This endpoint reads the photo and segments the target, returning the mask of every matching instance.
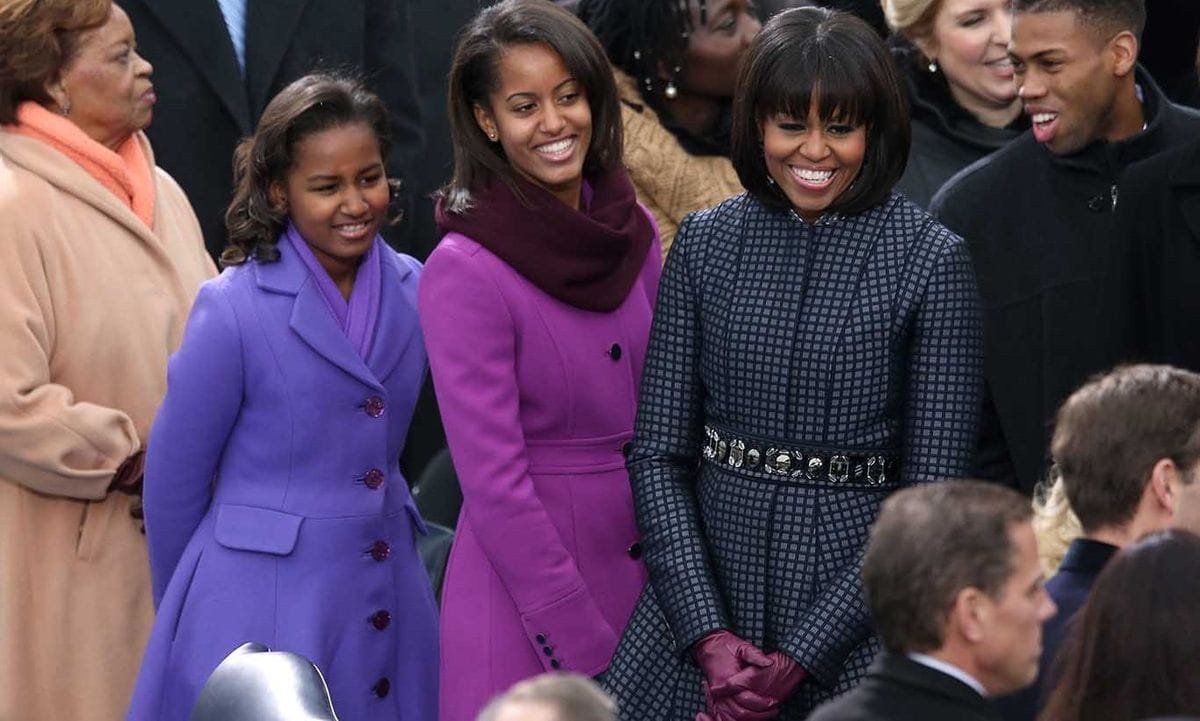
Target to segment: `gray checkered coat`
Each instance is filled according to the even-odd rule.
[[[701,674],[688,655],[690,644],[716,629],[727,628],[768,651],[779,649],[796,659],[810,675],[783,710],[783,719],[801,719],[818,704],[853,687],[877,652],[858,572],[867,533],[886,492],[876,490],[766,481],[700,460],[706,422],[757,437],[792,441],[796,446],[854,450],[892,449],[901,456],[903,483],[930,482],[966,473],[974,445],[981,380],[981,324],[974,278],[964,243],[917,207],[894,193],[884,204],[858,215],[807,225],[790,212],[771,210],[746,194],[690,216],[682,223],[664,272],[643,378],[639,411],[629,465],[651,583],[640,600],[604,681],[619,700],[622,721],[691,721],[702,707]]]

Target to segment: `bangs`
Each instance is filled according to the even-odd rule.
[[[831,50],[826,43],[816,42],[792,48],[773,59],[766,69],[754,114],[759,122],[777,115],[785,115],[797,119],[807,119],[814,101],[817,105],[818,117],[825,122],[838,122],[858,127],[866,123],[866,119],[876,117],[877,101],[882,90],[868,87],[863,81],[864,67],[853,67],[844,59],[846,54]]]

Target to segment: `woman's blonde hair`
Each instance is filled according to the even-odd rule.
[[[1055,470],[1051,474],[1050,478],[1038,485],[1034,492],[1033,505],[1034,514],[1032,523],[1037,541],[1039,558],[1046,576],[1051,576],[1056,572],[1072,542],[1083,535],[1081,524],[1071,508],[1060,473]]]
[[[0,0],[0,124],[15,123],[17,105],[29,100],[48,105],[51,100],[45,88],[75,56],[81,34],[106,23],[112,8],[111,0]]]
[[[903,35],[910,39],[928,34],[932,27],[934,17],[939,10],[942,0],[881,0],[882,7],[885,19],[890,29],[895,33]]]

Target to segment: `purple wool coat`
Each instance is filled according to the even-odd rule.
[[[236,266],[201,287],[181,347],[169,364],[167,393],[151,431],[146,465],[145,514],[157,614],[128,717],[132,721],[187,721],[200,688],[216,665],[237,646],[250,640],[309,657],[323,673],[341,721],[436,721],[437,656],[436,605],[414,541],[423,527],[397,463],[427,362],[416,313],[417,261],[382,247],[380,306],[373,345],[365,363],[350,345],[300,258],[283,242],[279,262]]]
[[[420,290],[420,311],[437,395],[452,457],[463,491],[463,505],[444,583],[442,601],[440,721],[471,721],[489,698],[521,679],[558,668],[593,676],[604,671],[646,579],[623,450],[632,433],[639,384],[661,269],[658,238],[650,246],[640,275],[622,306],[608,314],[577,309],[547,295],[469,237],[450,232],[428,259]]]

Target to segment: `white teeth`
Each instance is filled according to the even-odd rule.
[[[828,181],[833,175],[835,171],[831,170],[814,170],[797,168],[793,167],[791,171],[796,177],[806,182],[821,183]]]
[[[563,153],[573,146],[575,138],[567,138],[562,140],[540,146],[536,148],[537,152],[546,155],[558,155]]]
[[[360,231],[366,228],[368,224],[364,221],[359,223],[349,224],[344,224],[335,226],[338,230],[351,233]]]
[[[1037,113],[1032,116],[1032,121],[1036,124],[1042,124],[1051,122],[1057,117],[1057,113]]]

